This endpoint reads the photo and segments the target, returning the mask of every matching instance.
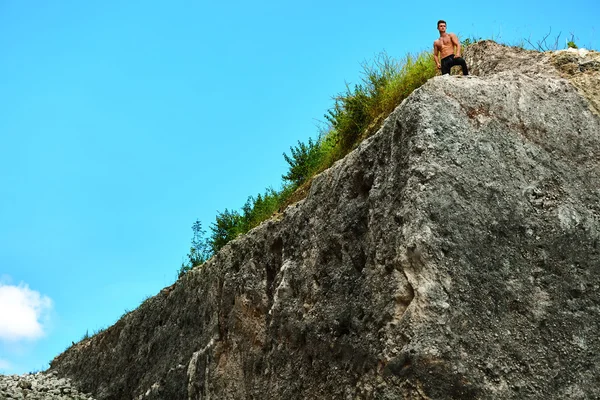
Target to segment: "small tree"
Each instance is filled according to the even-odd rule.
[[[204,264],[212,255],[212,252],[210,244],[208,240],[205,236],[206,232],[202,228],[201,220],[197,220],[192,224],[193,235],[191,243],[190,251],[187,255],[187,262],[183,263],[179,271],[179,277],[183,276],[187,272],[196,266]]]

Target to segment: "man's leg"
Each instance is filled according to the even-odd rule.
[[[459,57],[455,57],[453,60],[453,65],[460,65],[462,68],[463,75],[468,75],[468,69],[466,63],[466,62],[463,58]]]
[[[447,57],[441,60],[441,71],[442,75],[447,74],[449,74],[452,66],[453,65],[451,61],[452,59],[451,57]]]

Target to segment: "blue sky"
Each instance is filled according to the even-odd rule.
[[[319,122],[332,103],[332,97],[360,78],[360,64],[384,50],[394,57],[430,49],[437,36],[436,20],[447,19],[449,31],[465,36],[491,38],[513,44],[529,37],[534,43],[552,29],[551,39],[561,32],[561,46],[572,32],[578,45],[596,49],[600,48],[600,4],[595,1],[496,2],[487,6],[432,3],[389,1],[257,1],[253,2],[159,1],[61,1],[0,0],[0,373],[21,373],[46,369],[50,360],[85,334],[111,325],[125,312],[173,282],[191,241],[191,224],[199,218],[207,228],[219,210],[241,208],[249,195],[255,195],[270,186],[278,189],[287,166],[281,154],[298,141],[317,136]]]

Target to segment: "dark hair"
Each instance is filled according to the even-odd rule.
[[[437,23],[438,28],[441,23],[446,24],[446,21],[443,20],[439,20]]]

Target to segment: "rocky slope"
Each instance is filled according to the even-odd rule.
[[[597,115],[598,98],[585,82],[597,80],[596,53],[540,54],[483,42],[471,47],[466,55],[475,77],[437,76],[416,91],[389,116],[379,132],[314,180],[308,197],[227,246],[203,267],[192,271],[103,332],[68,349],[52,362],[51,370],[99,399],[441,399],[600,398],[600,120]]]
[[[46,373],[38,373],[19,375],[0,375],[0,400],[94,400],[91,395],[79,392],[73,387],[68,379],[57,377],[56,372]]]

